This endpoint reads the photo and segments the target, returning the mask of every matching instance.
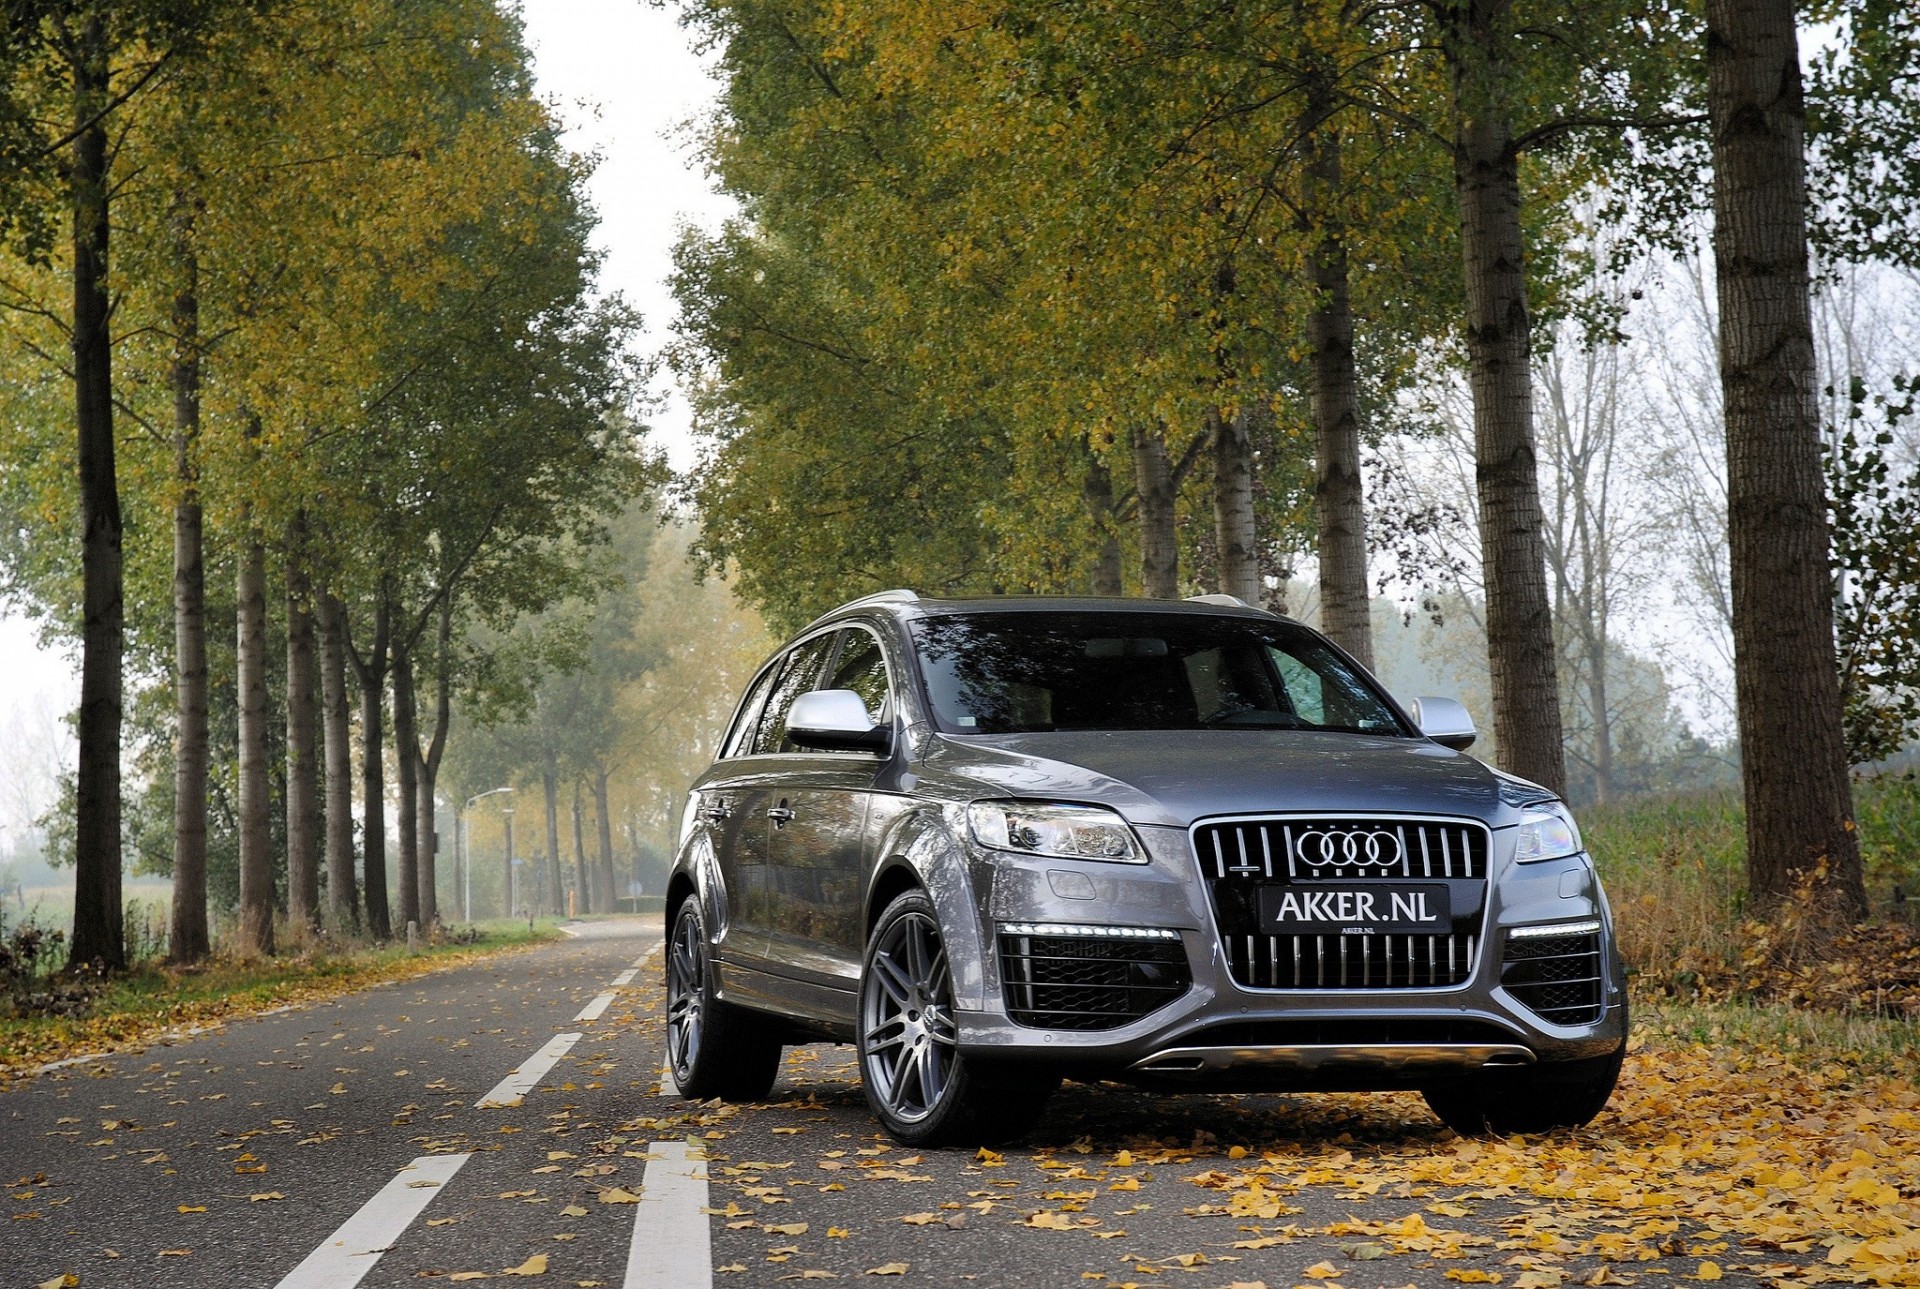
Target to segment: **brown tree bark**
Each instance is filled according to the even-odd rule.
[[[451,670],[452,598],[444,595],[439,609],[435,645],[436,652],[434,725],[425,750],[417,750],[417,804],[419,901],[425,926],[440,922],[437,904],[437,869],[438,839],[435,800],[438,772],[443,759],[450,726],[452,674]]]
[[[1779,900],[1810,874],[1830,908],[1854,919],[1868,912],[1843,736],[1831,600],[1831,574],[1809,289],[1804,142],[1805,114],[1793,3],[1789,0],[1708,0],[1707,52],[1714,173],[1715,254],[1728,466],[1728,518],[1737,704],[1746,813],[1749,890],[1761,905]]]
[[[424,926],[420,902],[417,710],[415,704],[413,665],[409,647],[403,642],[394,645],[392,672],[393,732],[396,775],[398,858],[395,877],[399,900],[398,925],[404,927],[410,923]]]
[[[1250,604],[1260,604],[1263,598],[1258,564],[1256,527],[1253,500],[1254,465],[1250,409],[1242,409],[1230,418],[1217,408],[1207,413],[1207,428],[1212,447],[1214,508],[1218,591],[1238,597]]]
[[[1179,597],[1176,515],[1177,484],[1163,425],[1134,428],[1132,442],[1135,472],[1143,594],[1151,598],[1174,599]]]
[[[372,637],[364,659],[354,645],[350,633],[341,631],[347,657],[359,683],[361,709],[364,888],[368,932],[380,941],[392,938],[392,926],[387,887],[385,843],[384,728],[384,697],[391,646],[390,606],[383,592],[375,611]]]
[[[122,900],[121,778],[124,626],[122,519],[117,483],[112,392],[111,312],[108,291],[110,174],[106,111],[111,89],[104,23],[97,10],[86,17],[70,54],[75,132],[68,169],[72,222],[73,321],[71,347],[75,400],[83,592],[81,693],[77,719],[76,848],[75,908],[69,960],[119,970],[126,966]]]
[[[578,887],[578,912],[582,914],[593,913],[596,901],[593,896],[593,888],[597,885],[590,870],[584,843],[583,808],[581,782],[577,777],[574,782],[571,818]]]
[[[198,321],[197,266],[191,202],[183,196],[177,200],[174,218],[176,268],[180,275],[171,306],[174,346],[169,377],[173,393],[175,477],[173,588],[175,643],[176,724],[173,862],[168,957],[173,963],[199,962],[211,952],[207,908],[207,834],[210,751],[203,519],[196,454],[200,423],[200,345]]]
[[[285,794],[289,923],[296,928],[317,930],[320,925],[318,869],[319,835],[316,633],[312,585],[306,563],[308,556],[308,522],[303,511],[289,521],[286,543],[287,574],[286,781]]]
[[[559,848],[558,793],[557,769],[549,757],[542,776],[544,796],[548,869],[550,893],[549,910],[557,914],[565,913],[564,880]]]
[[[354,866],[350,731],[345,639],[347,630],[344,606],[329,593],[322,593],[317,604],[324,756],[325,848],[328,891],[328,925],[338,934],[358,926],[358,897]]]
[[[620,884],[615,869],[609,796],[609,773],[603,769],[597,773],[594,783],[594,796],[598,836],[599,854],[606,894],[604,906],[608,912],[617,910],[620,897]]]
[[[1565,790],[1561,721],[1534,438],[1530,359],[1530,323],[1526,289],[1517,151],[1503,96],[1508,76],[1497,21],[1505,6],[1497,0],[1468,0],[1451,10],[1444,36],[1452,79],[1455,183],[1460,206],[1466,293],[1466,336],[1474,421],[1477,488],[1495,734],[1502,766],[1559,794]]]
[[[241,505],[242,550],[237,579],[238,770],[239,906],[235,949],[241,957],[270,955],[274,948],[274,888],[271,851],[268,727],[269,701],[266,671],[265,545],[252,526],[250,506]]]
[[[1308,209],[1318,213],[1319,225],[1310,263],[1316,301],[1307,321],[1311,376],[1309,402],[1315,433],[1315,491],[1322,629],[1366,668],[1373,665],[1365,516],[1360,461],[1360,432],[1348,255],[1342,228],[1332,212],[1344,188],[1340,138],[1324,104],[1313,110],[1320,123],[1308,132]]]
[[[1086,453],[1086,469],[1083,481],[1083,495],[1095,536],[1094,556],[1090,579],[1092,594],[1100,596],[1119,596],[1124,595],[1123,556],[1116,524],[1114,492],[1109,468],[1089,448]]]

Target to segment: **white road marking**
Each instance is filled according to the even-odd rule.
[[[613,979],[613,985],[617,987],[625,987],[631,983],[637,973],[637,967],[622,972]]]
[[[600,994],[590,1001],[574,1019],[577,1022],[590,1022],[598,1019],[615,999],[617,993],[609,991]]]
[[[660,1095],[668,1097],[677,1098],[681,1096],[670,1062],[663,1059],[660,1078]]]
[[[705,1161],[695,1155],[686,1140],[653,1142],[648,1151],[655,1156],[645,1167],[623,1284],[625,1289],[710,1289],[713,1284],[710,1225],[704,1210],[710,1202]]]
[[[369,1273],[380,1258],[471,1157],[465,1154],[418,1156],[279,1283],[276,1289],[351,1289]]]
[[[523,1099],[582,1036],[578,1032],[558,1034],[509,1074],[475,1105],[480,1108],[505,1108],[519,1105]]]

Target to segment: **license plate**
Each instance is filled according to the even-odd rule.
[[[1328,883],[1262,886],[1260,893],[1261,930],[1267,934],[1439,934],[1451,931],[1449,888],[1442,884],[1348,884]]]

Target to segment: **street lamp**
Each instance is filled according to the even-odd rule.
[[[456,814],[456,855],[462,866],[463,920],[471,924],[471,863],[470,844],[466,836],[464,825],[464,813],[473,807],[476,802],[490,796],[514,791],[513,787],[500,787],[471,796]]]

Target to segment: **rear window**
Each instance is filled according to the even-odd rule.
[[[982,734],[1082,730],[1305,729],[1410,737],[1411,733],[1374,685],[1315,634],[1292,624],[1222,616],[1151,613],[1024,613],[933,617],[912,624],[918,660],[938,726],[949,734]]]

